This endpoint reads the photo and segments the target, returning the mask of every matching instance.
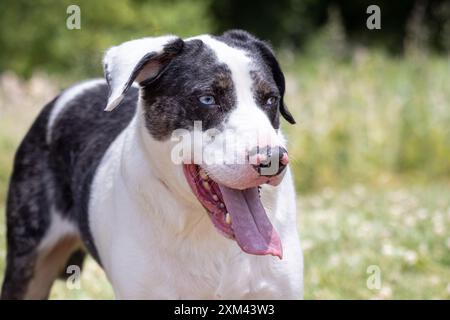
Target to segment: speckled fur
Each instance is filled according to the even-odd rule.
[[[97,167],[104,153],[111,143],[130,121],[135,111],[138,92],[137,88],[130,88],[123,103],[127,106],[113,113],[105,113],[103,110],[107,100],[108,90],[106,83],[86,91],[81,95],[71,101],[54,126],[51,144],[46,143],[47,124],[54,100],[45,107],[25,137],[16,154],[9,190],[7,205],[7,241],[8,245],[7,266],[2,291],[2,299],[17,299],[24,298],[29,281],[33,277],[38,251],[38,247],[50,225],[51,212],[55,211],[78,227],[85,247],[99,263],[98,256],[89,228],[87,212],[91,183]],[[72,261],[82,265],[82,254],[75,252]]]

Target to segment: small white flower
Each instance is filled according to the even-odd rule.
[[[436,235],[440,235],[441,236],[445,234],[445,228],[443,224],[434,224],[434,229],[433,227],[434,232]]]
[[[438,276],[434,275],[430,277],[430,281],[432,285],[438,285],[440,282],[440,278]]]
[[[388,299],[392,297],[392,291],[391,287],[387,286],[383,286],[380,291],[378,296],[382,299]]]
[[[330,266],[334,267],[338,266],[340,262],[340,258],[338,254],[334,254],[330,257],[329,262]]]
[[[412,215],[410,215],[406,217],[404,221],[406,226],[410,227],[414,227],[416,225],[417,219]]]
[[[383,255],[389,256],[393,256],[395,252],[394,247],[390,244],[384,244],[382,247],[382,251]]]
[[[405,260],[408,264],[412,265],[416,263],[418,259],[418,256],[416,252],[409,250],[410,251],[406,251],[404,255]]]
[[[417,211],[417,215],[416,215],[419,220],[424,220],[428,218],[428,214],[426,209],[422,208]]]

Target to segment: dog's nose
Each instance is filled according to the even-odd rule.
[[[282,147],[263,147],[265,148],[256,147],[250,154],[250,156],[253,160],[252,164],[256,171],[262,176],[275,176],[281,173],[287,165],[289,161],[288,153],[286,149]]]

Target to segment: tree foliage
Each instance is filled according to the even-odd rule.
[[[450,2],[440,0],[380,0],[376,1],[366,0],[355,1],[347,0],[245,0],[123,0],[119,1],[97,0],[0,0],[0,71],[11,70],[26,77],[38,70],[77,77],[97,75],[101,73],[100,59],[106,48],[129,39],[170,33],[185,36],[203,33],[218,33],[231,28],[245,29],[276,45],[300,50],[317,41],[324,32],[336,35],[344,46],[322,43],[322,51],[332,48],[339,48],[336,54],[341,57],[348,47],[359,46],[375,46],[384,48],[400,54],[404,49],[429,48],[442,52],[450,50]],[[366,28],[367,8],[371,4],[377,4],[381,9],[381,30],[370,30]],[[66,27],[67,7],[73,4],[81,8],[81,30],[70,30]]]
[[[33,71],[41,69],[51,72],[64,74],[69,73],[78,77],[97,75],[101,74],[101,67],[100,63],[103,52],[109,47],[124,41],[140,37],[171,33],[183,36],[202,33],[210,29],[211,21],[206,13],[206,6],[203,1],[191,0],[154,0],[150,1],[134,0],[111,1],[105,0],[65,0],[61,1],[47,0],[16,0],[12,1],[0,0],[0,71],[10,69],[24,76],[29,76]],[[81,10],[81,29],[69,30],[66,26],[66,19],[70,16],[66,13],[67,7],[72,4],[78,5]]]

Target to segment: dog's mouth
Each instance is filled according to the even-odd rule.
[[[261,202],[259,194],[259,187],[254,187],[242,190],[233,189],[218,183],[209,177],[207,173],[199,166],[194,164],[184,164],[183,168],[187,181],[198,200],[207,211],[215,227],[225,236],[235,240],[244,252],[257,255],[268,255],[268,254],[282,258],[282,248],[279,236],[269,219]]]

